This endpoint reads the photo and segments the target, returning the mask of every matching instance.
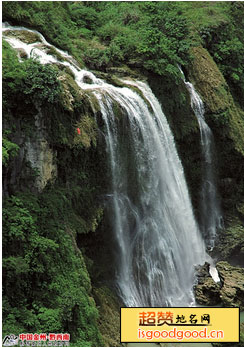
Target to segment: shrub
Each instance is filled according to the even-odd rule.
[[[60,83],[57,79],[58,72],[51,66],[47,65],[42,65],[37,61],[32,60],[28,60],[25,64],[26,75],[22,82],[23,86],[23,93],[27,95],[31,95],[37,100],[41,102],[46,102],[53,103],[57,101],[61,91],[61,87]]]

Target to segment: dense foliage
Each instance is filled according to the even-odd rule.
[[[243,93],[244,95],[244,34],[244,4],[240,2],[233,2],[229,12],[230,20],[224,22],[216,28],[215,26],[211,27],[204,27],[201,33],[206,47],[209,51],[218,65],[221,71],[225,77],[234,95],[241,105],[244,106]]]
[[[61,86],[57,78],[57,70],[49,65],[41,65],[37,60],[25,60],[22,64],[18,59],[15,52],[6,41],[3,41],[3,82],[5,87],[3,90],[3,104],[13,92],[18,99],[22,99],[25,95],[29,95],[30,97],[34,97],[36,101],[40,104],[47,102],[56,102],[61,91]]]
[[[101,341],[95,324],[98,317],[98,313],[92,300],[89,296],[91,289],[90,279],[81,253],[75,245],[70,227],[67,221],[67,199],[64,192],[52,190],[38,197],[30,193],[20,194],[13,196],[5,202],[3,213],[3,280],[4,284],[3,301],[3,308],[4,334],[26,332],[70,332],[73,341],[79,346],[100,345]]]

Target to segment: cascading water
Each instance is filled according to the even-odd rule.
[[[184,82],[189,92],[191,100],[191,107],[198,121],[199,127],[200,128],[201,142],[202,153],[204,161],[203,166],[202,173],[201,206],[201,227],[209,249],[213,249],[215,242],[217,231],[223,227],[223,219],[220,206],[220,203],[216,186],[216,181],[214,173],[214,140],[212,132],[205,120],[204,114],[205,112],[203,103],[200,97],[191,83],[186,81],[183,71],[180,69],[181,72],[184,78]]]
[[[194,265],[201,264],[209,257],[205,252],[205,246],[194,217],[182,166],[177,153],[173,137],[165,117],[157,100],[146,83],[124,80],[124,88],[115,87],[97,78],[91,73],[85,70],[80,70],[78,66],[67,53],[58,50],[65,61],[61,61],[46,53],[45,48],[37,44],[26,44],[8,35],[6,39],[13,47],[25,49],[29,56],[38,56],[43,64],[56,62],[68,66],[73,72],[77,83],[82,89],[94,94],[99,104],[104,122],[104,130],[111,173],[111,190],[108,194],[112,209],[112,224],[118,247],[118,267],[117,282],[121,297],[127,306],[183,306],[194,305],[194,296],[192,290],[194,279]],[[17,28],[6,26],[3,30],[28,30],[24,28]],[[119,105],[121,116],[114,112],[114,105]],[[90,78],[91,84],[84,83],[86,75]],[[43,37],[39,36],[41,42],[50,47]],[[122,119],[126,133],[120,125]]]

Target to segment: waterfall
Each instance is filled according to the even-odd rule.
[[[204,244],[202,240],[195,221],[181,163],[177,154],[174,140],[166,119],[157,100],[150,89],[145,83],[125,81],[129,85],[136,87],[141,91],[146,101],[141,98],[138,94],[127,88],[113,88],[107,91],[107,95],[103,96],[96,92],[106,126],[106,134],[107,150],[109,155],[112,178],[112,187],[113,227],[119,246],[120,260],[118,272],[118,283],[122,298],[127,306],[182,306],[193,305],[194,299],[192,288],[194,277],[194,265],[201,263],[206,259]],[[113,112],[113,104],[114,100],[121,105],[128,120],[125,140],[120,133],[119,125]]]
[[[204,105],[199,95],[192,84],[186,81],[182,70],[180,69],[183,76],[184,82],[189,92],[191,100],[191,106],[199,124],[201,140],[201,146],[203,159],[202,178],[201,199],[200,203],[201,209],[201,227],[208,247],[211,251],[215,244],[216,235],[219,229],[223,228],[223,219],[220,206],[220,201],[219,201],[214,170],[214,159],[215,155],[214,144],[214,140],[212,132],[205,120],[204,113]]]
[[[105,139],[111,176],[111,188],[107,195],[109,199],[111,220],[117,246],[118,271],[116,280],[121,298],[127,306],[185,306],[194,305],[194,297],[192,289],[194,281],[194,266],[203,263],[208,257],[205,252],[205,246],[194,217],[190,199],[181,162],[178,156],[173,136],[161,107],[148,85],[144,82],[128,80],[123,80],[124,87],[115,87],[98,78],[90,72],[81,69],[66,52],[59,50],[59,54],[64,58],[62,62],[46,52],[45,48],[36,43],[26,44],[17,39],[6,35],[6,39],[14,48],[24,48],[29,56],[39,57],[42,64],[57,62],[67,66],[73,71],[76,83],[84,91],[89,90],[98,101],[104,122],[103,130]],[[7,25],[3,30],[28,30],[22,27],[16,29]],[[43,37],[39,36],[41,42],[50,47]],[[115,105],[119,106],[120,112],[116,112]],[[87,75],[91,83],[87,84]]]

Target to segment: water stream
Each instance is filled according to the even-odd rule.
[[[214,144],[214,140],[212,132],[205,120],[204,113],[205,115],[204,105],[199,95],[192,84],[185,80],[183,71],[180,69],[183,76],[184,82],[189,92],[191,100],[191,107],[197,119],[200,130],[202,154],[203,159],[202,172],[202,183],[200,204],[201,210],[201,227],[208,249],[212,250],[215,244],[217,233],[217,231],[223,228],[223,219],[220,204],[219,195],[217,189],[214,164],[215,153]]]

